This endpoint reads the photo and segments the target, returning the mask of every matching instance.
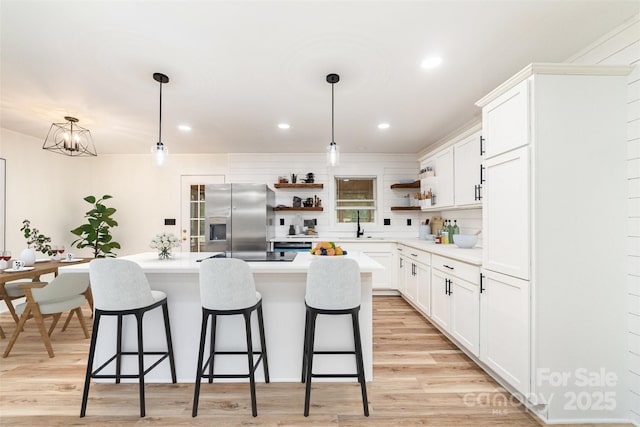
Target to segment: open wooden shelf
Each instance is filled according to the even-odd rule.
[[[418,180],[411,183],[399,183],[393,184],[391,185],[391,189],[399,189],[416,188],[420,188],[420,181]]]
[[[297,189],[322,189],[324,184],[320,183],[275,183],[274,186],[275,188],[280,189],[296,188]]]
[[[286,206],[284,207],[274,207],[273,210],[276,211],[323,211],[323,207],[292,207]]]
[[[410,211],[421,210],[421,207],[419,206],[392,206],[391,209],[393,211]]]

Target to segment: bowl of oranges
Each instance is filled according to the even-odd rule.
[[[346,255],[347,251],[342,249],[340,246],[336,246],[334,242],[318,242],[315,247],[310,250],[311,255],[326,256],[339,256]]]

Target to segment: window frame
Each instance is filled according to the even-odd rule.
[[[334,213],[332,216],[332,222],[339,227],[347,227],[352,225],[356,222],[340,222],[338,216],[339,211],[349,210],[353,211],[358,210],[362,211],[364,210],[373,211],[373,221],[367,222],[361,221],[361,224],[377,225],[379,220],[379,208],[380,204],[378,184],[378,177],[373,175],[338,174],[333,176]],[[373,199],[353,199],[356,201],[365,201],[372,202],[373,206],[364,206],[360,207],[356,206],[352,207],[338,207],[339,202],[348,202],[352,200],[348,199],[338,199],[338,181],[343,179],[364,180],[368,180],[372,181]]]

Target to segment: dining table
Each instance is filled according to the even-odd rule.
[[[86,258],[82,259],[78,258],[71,261],[46,259],[48,260],[37,260],[33,266],[24,267],[21,271],[8,271],[6,270],[14,270],[9,268],[0,271],[0,298],[4,301],[17,324],[18,319],[11,300],[16,298],[9,297],[5,288],[5,283],[26,279],[36,282],[41,281],[40,276],[53,273],[56,277],[58,274],[58,269],[63,266],[88,262],[93,258]],[[93,302],[89,287],[85,295],[91,307],[93,307]]]

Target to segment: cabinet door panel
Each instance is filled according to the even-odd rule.
[[[479,204],[481,200],[476,200],[476,186],[481,184],[480,179],[480,169],[482,161],[482,157],[480,153],[480,134],[479,132],[472,135],[468,138],[454,145],[454,168],[455,206],[461,206]]]
[[[486,160],[486,183],[484,188],[483,209],[483,266],[488,269],[523,279],[529,279],[530,234],[529,229],[530,206],[529,161],[529,147],[523,147],[517,150]]]
[[[431,267],[421,264],[417,264],[417,304],[427,316],[431,316],[431,302],[430,304],[431,296]]]
[[[530,318],[529,295],[529,282],[491,272],[485,271],[485,277],[483,281],[483,291],[480,297],[480,359],[521,393],[527,395],[530,390]]]
[[[395,285],[392,280],[393,264],[393,254],[386,252],[373,252],[366,251],[362,252],[385,267],[385,269],[381,271],[375,271],[372,275],[372,285],[373,289],[395,289]]]
[[[454,277],[451,286],[451,328],[450,333],[467,349],[477,356],[479,353],[480,315],[479,286]]]
[[[405,268],[405,277],[406,295],[412,302],[416,302],[417,296],[417,271],[416,264],[407,258]]]
[[[435,158],[436,188],[436,207],[443,207],[452,206],[454,203],[454,175],[453,152],[452,146],[436,154]]]
[[[529,143],[529,111],[528,80],[525,80],[483,108],[483,132],[485,139],[485,160]]]
[[[446,292],[447,287],[446,280],[448,280],[448,276],[436,269],[432,269],[431,298],[431,319],[446,330],[449,330],[450,326],[450,303],[449,296]]]

